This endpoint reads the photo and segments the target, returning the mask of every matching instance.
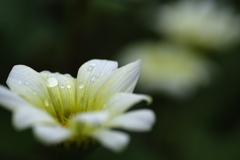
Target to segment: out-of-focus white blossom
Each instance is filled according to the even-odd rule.
[[[209,82],[210,78],[210,72],[212,65],[211,63],[199,56],[199,54],[193,52],[193,51],[170,44],[164,43],[144,42],[146,43],[138,43],[130,46],[124,49],[119,58],[120,62],[124,62],[125,63],[137,59],[142,59],[144,65],[139,79],[139,88],[149,92],[165,92],[168,94],[179,97],[183,97],[187,96],[193,92],[198,86],[205,85]]]
[[[160,7],[159,12],[157,16],[156,30],[166,35],[173,40],[183,44],[188,44],[200,47],[211,49],[221,50],[223,48],[231,46],[236,43],[240,38],[240,17],[234,14],[232,9],[223,7],[219,5],[215,2],[211,0],[205,0],[201,1],[193,0],[184,0],[178,2]]]
[[[124,129],[132,131],[146,131],[150,130],[155,120],[155,115],[150,109],[142,109],[135,111],[126,111],[135,104],[143,100],[150,102],[151,98],[150,96],[132,93],[138,80],[142,64],[140,60],[119,68],[117,62],[104,60],[90,60],[81,66],[78,72],[77,80],[68,74],[52,73],[48,71],[44,71],[39,73],[29,67],[22,65],[18,65],[14,66],[8,77],[7,83],[10,89],[0,85],[0,105],[13,112],[13,123],[16,128],[21,130],[32,127],[35,135],[40,141],[46,144],[55,144],[62,143],[64,144],[75,143],[79,145],[88,145],[91,141],[96,139],[104,146],[115,151],[119,151],[123,149],[129,141],[129,135],[121,131],[112,130],[112,128]]]

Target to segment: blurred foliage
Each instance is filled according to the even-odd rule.
[[[78,68],[86,61],[94,58],[113,59],[121,48],[130,43],[147,39],[163,39],[150,28],[154,20],[155,7],[170,1],[143,0],[21,0],[0,0],[0,62],[1,71],[0,84],[4,84],[12,67],[17,64],[25,64],[38,71],[47,70],[54,72],[69,73],[76,77]],[[131,143],[120,155],[100,147],[95,151],[90,159],[111,159],[166,160],[240,160],[240,105],[239,101],[240,91],[240,75],[239,64],[240,56],[239,52],[240,46],[237,47],[220,55],[214,54],[207,56],[219,65],[219,75],[214,78],[208,87],[200,88],[196,94],[187,99],[181,100],[172,98],[162,94],[153,94],[154,101],[150,108],[154,110],[157,116],[157,121],[152,131],[148,133],[131,133]],[[18,132],[13,127],[11,123],[11,113],[1,108],[0,113],[1,124],[0,141],[0,159],[53,159],[53,154],[48,147],[42,145],[35,140],[30,130]],[[239,1],[220,1],[226,2],[235,7],[234,9],[239,13]]]

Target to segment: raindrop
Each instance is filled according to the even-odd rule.
[[[90,66],[95,67],[96,65],[96,63],[92,63],[91,65],[90,63]]]
[[[49,77],[46,79],[46,83],[48,87],[54,87],[58,85],[58,80],[54,77]]]
[[[63,90],[64,86],[63,85],[60,86]]]
[[[71,87],[71,85],[68,84],[67,87],[69,90]]]
[[[89,66],[91,67],[88,67],[88,71],[92,71],[94,67],[93,66]]]
[[[92,76],[91,79],[92,83],[93,82],[98,78],[96,76]]]
[[[83,89],[84,87],[84,85],[81,81],[78,85],[79,90],[80,89]]]
[[[27,85],[31,84],[29,82],[25,82],[26,86]]]
[[[19,81],[18,84],[21,85],[22,83],[22,81]]]
[[[73,77],[69,74],[63,74],[68,77]]]
[[[39,72],[47,75],[52,73],[50,72],[45,70],[41,72]]]
[[[87,95],[86,94],[82,97],[82,101],[85,101],[87,99]]]

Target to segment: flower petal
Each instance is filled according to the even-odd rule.
[[[26,106],[28,107],[21,107],[14,110],[13,119],[13,123],[16,128],[20,130],[25,129],[32,126],[36,124],[57,124],[57,121],[51,116],[46,112],[37,108],[33,107]]]
[[[79,108],[75,107],[76,105],[75,97],[76,87],[76,79],[74,79],[71,75],[67,74],[61,75],[63,74],[56,73],[52,73],[47,71],[43,71],[39,74],[43,75],[44,79],[46,80],[46,84],[48,92],[54,107],[55,111],[57,115],[61,115],[60,114],[66,117],[69,117],[71,113],[72,114],[79,112]]]
[[[4,86],[0,85],[0,105],[1,105],[7,109],[11,111],[15,110],[17,108],[25,106],[31,106],[31,104],[30,104],[16,94],[12,92],[7,88]]]
[[[72,136],[72,132],[69,130],[65,128],[58,125],[37,125],[33,127],[33,130],[36,137],[43,143],[48,145],[49,144],[56,144],[61,142],[67,139],[71,136]]]
[[[128,134],[119,131],[105,130],[97,130],[90,134],[94,137],[105,147],[109,149],[113,150],[117,152],[121,151],[128,143],[129,142],[129,138]]]
[[[98,93],[95,98],[95,103],[92,105],[100,107],[97,109],[100,109],[112,95],[118,92],[129,92],[131,93],[133,91],[140,73],[141,67],[141,60],[139,60],[134,62],[120,68],[106,80],[98,92]]]
[[[48,93],[45,82],[44,78],[37,72],[29,67],[22,65],[15,65],[11,71],[8,77],[7,82],[8,85],[11,90],[19,95],[35,106],[40,108],[44,108],[45,106],[45,101],[50,99]]]
[[[115,118],[110,121],[109,120],[108,126],[111,127],[115,127],[125,129],[132,131],[149,131],[152,127],[152,126],[155,121],[155,115],[153,111],[146,109],[140,109],[142,110],[133,111],[126,113]]]
[[[81,105],[85,111],[88,110],[93,109],[91,108],[92,106],[93,100],[95,97],[95,95],[99,90],[102,85],[111,74],[114,73],[118,66],[118,63],[114,61],[100,60],[90,60],[81,66],[78,72],[77,81],[77,97],[83,97],[78,99],[77,100],[77,105]]]
[[[99,112],[95,111],[97,112],[92,112],[80,113],[74,117],[73,118],[71,121],[76,121],[89,124],[91,125],[95,125],[95,126],[99,125],[103,122],[108,118],[108,116],[107,112]]]
[[[104,109],[110,112],[112,116],[121,114],[127,110],[134,105],[138,103],[143,100],[147,101],[150,104],[152,100],[150,96],[140,94],[126,93],[115,93],[104,106]]]

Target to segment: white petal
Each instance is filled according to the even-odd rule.
[[[150,96],[140,94],[126,93],[118,93],[114,94],[106,104],[105,103],[104,109],[108,110],[111,114],[112,116],[120,114],[124,112],[134,105],[138,103],[143,100],[148,101],[146,102],[151,103],[152,100]]]
[[[109,77],[102,86],[97,95],[96,96],[95,103],[92,105],[102,107],[110,97],[114,94],[118,92],[129,92],[131,93],[133,91],[140,73],[141,67],[141,60],[139,60],[129,64],[122,67]]]
[[[9,75],[7,81],[7,83],[10,89],[22,97],[35,106],[36,106],[40,108],[44,108],[45,107],[44,100],[49,99],[48,92],[46,87],[44,78],[37,72],[29,67],[22,65],[18,65],[14,66]]]
[[[25,106],[25,107],[27,106],[31,106],[30,104],[16,94],[12,92],[7,88],[4,86],[0,85],[0,105],[1,105],[7,109],[12,111],[16,109],[17,108]]]
[[[65,141],[67,139],[72,136],[72,132],[69,130],[60,126],[56,125],[35,125],[33,129],[35,135],[42,143],[49,144],[56,144]]]
[[[105,112],[99,112],[95,111],[97,112],[92,112],[80,113],[74,117],[73,118],[71,121],[76,121],[89,124],[92,125],[99,125],[103,122],[108,118],[108,114]]]
[[[13,123],[16,128],[20,130],[23,129],[25,129],[34,125],[39,124],[57,124],[56,120],[52,117],[46,112],[37,108],[31,107],[21,107],[14,110],[13,119]]]
[[[115,118],[110,121],[109,122],[108,126],[111,127],[115,127],[125,129],[132,131],[149,131],[152,127],[152,126],[155,121],[155,115],[153,112],[153,111],[146,109],[140,109],[142,110],[132,111],[127,113],[119,116]]]
[[[82,106],[85,110],[93,109],[92,106],[93,99],[94,99],[96,94],[99,90],[99,89],[109,76],[113,73],[114,73],[118,66],[117,62],[113,61],[101,60],[90,60],[81,66],[78,72],[77,81],[77,97],[79,97],[79,99],[77,99],[77,104]]]
[[[103,146],[109,149],[113,150],[117,152],[121,151],[127,145],[129,141],[129,138],[128,134],[119,131],[103,130],[95,130],[91,135],[97,139]]]

